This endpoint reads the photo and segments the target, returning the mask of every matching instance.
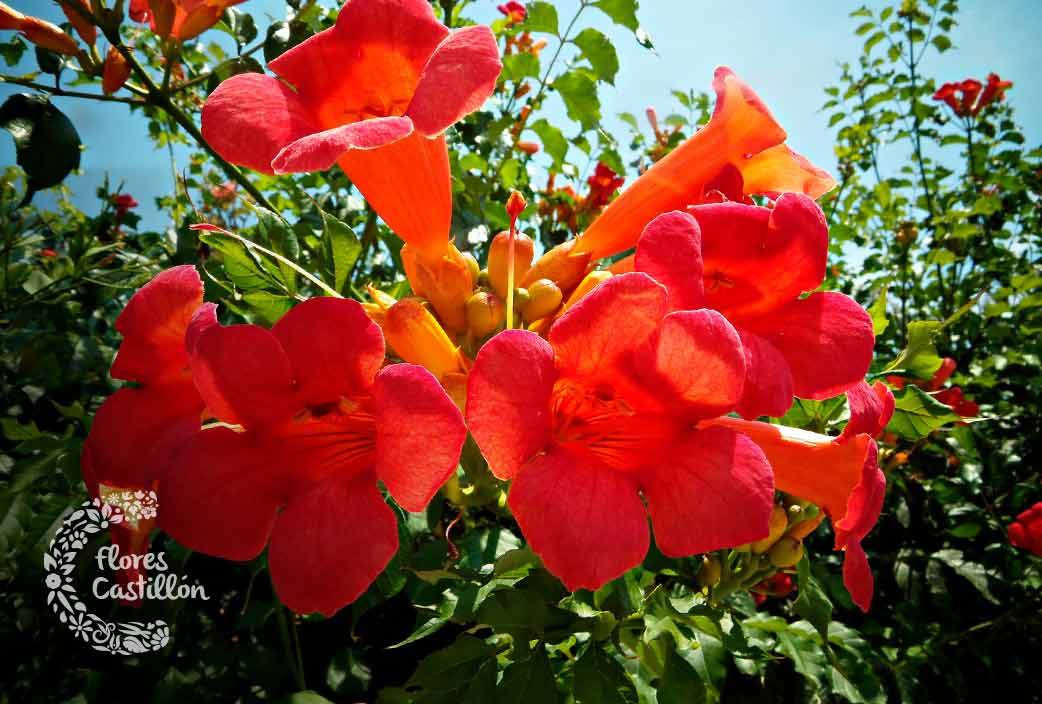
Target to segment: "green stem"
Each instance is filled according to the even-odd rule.
[[[105,102],[114,102],[132,105],[144,105],[146,101],[107,95],[65,90],[59,87],[42,84],[22,78],[6,75],[0,75],[0,83],[8,83],[38,90],[56,96],[95,100]]]
[[[306,684],[301,666],[300,667],[299,649],[295,653],[291,639],[288,620],[286,616],[286,608],[280,605],[275,609],[280,635],[280,639],[296,685],[299,691],[306,691]]]

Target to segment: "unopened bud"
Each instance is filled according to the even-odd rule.
[[[770,561],[773,566],[781,568],[791,567],[795,565],[802,559],[804,552],[804,547],[802,541],[785,536],[780,539],[767,553]]]
[[[819,512],[817,515],[807,520],[802,520],[790,526],[786,533],[786,537],[798,540],[802,540],[811,534],[820,525],[824,518],[824,514]]]
[[[788,523],[788,515],[786,510],[782,506],[775,505],[772,511],[770,518],[769,527],[770,531],[767,537],[758,541],[754,541],[751,545],[752,552],[756,554],[761,554],[768,551],[785,533]]]
[[[521,193],[515,190],[516,191],[511,191],[506,204],[506,209],[508,214],[512,220],[516,219],[527,206],[527,202]]]
[[[554,282],[563,292],[570,291],[577,286],[589,270],[590,253],[570,254],[578,240],[573,239],[565,242],[548,251],[536,261],[520,284],[528,288],[537,279],[548,279]]]
[[[537,143],[529,141],[518,141],[515,146],[518,150],[530,155],[534,155],[540,151],[540,145]]]
[[[494,237],[490,247],[488,258],[488,265],[489,283],[499,297],[505,298],[508,290],[509,232],[503,231]],[[517,232],[514,244],[514,281],[518,283],[523,281],[530,268],[534,253],[534,245],[532,240],[525,235]]]
[[[702,565],[696,577],[696,581],[700,587],[706,587],[716,584],[720,579],[722,567],[719,558],[714,555],[708,555],[703,557]]]
[[[119,90],[125,83],[130,76],[131,70],[125,58],[114,46],[110,46],[107,53],[103,69],[102,84],[104,94],[112,94]]]
[[[471,253],[462,253],[461,256],[471,274],[472,279],[477,280],[480,273],[480,266],[476,258]]]
[[[559,308],[563,298],[560,288],[552,281],[548,279],[539,279],[530,284],[527,289],[529,299],[527,303],[523,304],[522,311],[525,320],[532,322],[553,314]]]
[[[565,304],[562,312],[568,310],[577,303],[585,296],[594,290],[597,286],[611,278],[613,274],[606,270],[595,270],[586,275],[579,284],[572,292]]]
[[[0,30],[19,30],[26,19],[25,15],[0,1]]]
[[[466,301],[466,314],[469,333],[476,339],[481,339],[495,332],[503,323],[505,314],[503,302],[494,294],[482,291],[475,294]]]
[[[65,55],[74,56],[79,53],[80,49],[75,39],[53,24],[35,17],[25,17],[19,28],[21,32],[29,41],[38,46]]]
[[[65,15],[74,28],[78,35],[89,45],[93,46],[97,38],[97,28],[71,5],[76,4],[89,14],[91,10],[90,0],[85,0],[84,4],[76,0],[65,0],[61,3],[61,7]]]
[[[457,348],[420,298],[403,298],[388,309],[383,328],[387,342],[397,355],[407,362],[423,366],[435,375],[439,380],[449,373],[461,370],[461,362]]]
[[[516,288],[514,292],[515,304],[518,306],[522,307],[530,301],[530,292],[525,288]]]

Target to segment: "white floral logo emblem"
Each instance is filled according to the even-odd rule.
[[[62,623],[66,624],[75,635],[96,650],[121,655],[138,654],[162,649],[169,641],[169,626],[165,621],[113,623],[91,613],[77,595],[72,581],[77,555],[87,544],[91,536],[125,521],[145,520],[155,518],[158,506],[157,495],[151,491],[114,491],[103,498],[86,501],[68,517],[54,537],[44,558],[46,575],[47,601]]]

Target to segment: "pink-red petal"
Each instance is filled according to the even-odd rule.
[[[275,174],[299,173],[328,170],[347,152],[353,150],[371,150],[386,146],[410,136],[413,131],[413,123],[408,117],[378,117],[335,127],[303,136],[289,143],[280,150],[270,163]]]
[[[762,450],[747,436],[723,427],[711,427],[688,433],[640,472],[642,489],[647,499],[657,546],[667,556],[680,557],[745,544],[768,536],[775,487],[772,470]]]
[[[736,408],[739,415],[749,420],[762,416],[782,417],[792,405],[793,397],[793,382],[788,363],[780,352],[765,339],[739,327],[737,329],[744,350],[746,375],[741,398]]]
[[[668,310],[668,295],[666,289],[646,274],[630,273],[616,276],[599,285],[572,307],[554,324],[549,333],[549,339],[555,353],[558,370],[563,374],[578,376],[632,374],[633,355],[653,333]]]
[[[220,84],[207,100],[202,111],[202,135],[209,145],[228,161],[273,175],[272,161],[285,146],[321,129],[295,92],[283,83],[269,76],[255,73],[246,73],[233,76]]]
[[[559,578],[569,590],[596,589],[640,563],[647,552],[649,541],[646,512],[631,474],[612,470],[587,453],[573,453],[555,446],[551,451],[534,458],[522,468],[512,483],[508,503],[526,539],[549,571]]]
[[[319,612],[329,617],[359,597],[383,570],[398,549],[398,534],[395,516],[378,491],[372,476],[363,475],[350,480],[332,478],[293,498],[275,520],[269,551],[269,565],[275,590],[280,600],[297,613]]]
[[[260,443],[250,436],[221,426],[199,432],[174,455],[160,480],[159,493],[162,502],[159,512],[160,526],[176,541],[193,550],[230,560],[250,560],[259,555],[267,542],[282,495],[280,483],[274,469],[278,464],[273,448]]]
[[[668,290],[670,308],[674,310],[685,310],[703,307],[705,298],[702,279],[703,265],[701,247],[701,236],[698,224],[692,216],[681,211],[671,211],[655,218],[645,227],[637,246],[634,262],[634,270],[649,274]]]
[[[412,99],[405,114],[413,120],[418,131],[429,136],[439,134],[456,122],[479,108],[492,93],[502,67],[495,37],[488,26],[474,25],[454,31],[437,47],[424,68]]]
[[[134,294],[115,322],[115,328],[124,338],[111,369],[111,377],[141,383],[148,383],[182,376],[187,367],[188,361],[184,346],[185,334],[194,313],[203,302],[203,285],[194,265],[183,265],[163,271]]]
[[[550,438],[551,425],[550,400],[557,374],[554,364],[554,352],[550,345],[536,334],[519,330],[509,330],[496,335],[480,349],[469,375],[466,410],[468,427],[494,475],[501,479],[511,479],[529,458],[546,448]]]
[[[672,312],[665,317],[638,359],[637,369],[650,392],[662,401],[672,406],[684,419],[695,420],[723,415],[733,410],[741,397],[745,374],[745,355],[738,334],[728,321],[716,310],[702,310]]]
[[[863,382],[852,387],[846,392],[850,413],[850,418],[839,439],[843,440],[864,432],[874,437],[881,433],[891,418],[895,407],[895,398],[886,383],[878,382],[871,386]]]
[[[863,380],[871,362],[874,340],[871,318],[851,297],[835,292],[819,292],[796,301],[763,317],[743,322],[742,326],[767,340],[786,358],[792,374],[794,395],[814,399],[829,398],[845,391]]]
[[[371,321],[359,303],[353,300],[330,298],[312,298],[296,306],[278,321],[271,331],[290,362],[298,396],[309,406],[337,401],[341,396],[352,396],[367,392],[384,361],[384,340],[379,327]]]
[[[377,429],[376,448],[376,473],[397,503],[409,511],[422,511],[440,487],[456,469],[467,432],[461,413],[432,374],[422,367],[409,364],[396,364],[385,368],[377,376],[372,390]]]

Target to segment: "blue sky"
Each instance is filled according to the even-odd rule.
[[[715,66],[729,65],[758,92],[790,135],[789,144],[822,167],[834,169],[833,132],[827,128],[827,115],[819,110],[825,99],[822,88],[837,81],[840,62],[857,60],[860,42],[852,33],[859,22],[847,15],[863,3],[834,0],[788,0],[722,3],[705,0],[644,0],[638,17],[656,45],[654,53],[641,47],[626,29],[614,27],[595,10],[587,10],[593,22],[613,39],[622,63],[615,87],[602,87],[601,96],[608,127],[622,137],[625,133],[614,115],[625,110],[641,116],[645,107],[654,105],[663,116],[676,106],[669,94],[671,89],[708,90]],[[985,76],[991,70],[1016,83],[1009,96],[1031,145],[1042,143],[1042,120],[1031,118],[1042,109],[1042,82],[1037,78],[1042,55],[1038,39],[1042,26],[1037,0],[965,0],[952,36],[956,48],[942,55],[930,54],[922,70],[942,81]],[[151,147],[143,117],[129,114],[125,105],[55,97],[54,103],[73,120],[86,147],[80,173],[67,179],[77,205],[95,210],[94,191],[108,173],[111,183],[120,183],[142,203],[143,226],[162,228],[168,226],[152,203],[155,197],[170,192],[174,182],[168,153]],[[285,5],[279,0],[251,0],[240,7],[253,13],[262,29],[268,23],[262,18],[280,19]],[[45,0],[13,1],[18,10],[54,21],[64,20],[56,4]],[[498,17],[496,0],[475,0],[467,13],[482,22]],[[14,163],[15,153],[10,137],[0,132],[0,166]],[[578,6],[578,0],[555,1],[563,25]],[[26,72],[35,68],[31,57],[15,70],[3,68],[4,72]],[[175,150],[179,171],[186,163],[187,150]],[[0,84],[0,99],[22,89]],[[880,8],[889,3],[869,2],[870,7]],[[53,201],[42,193],[38,203]]]

